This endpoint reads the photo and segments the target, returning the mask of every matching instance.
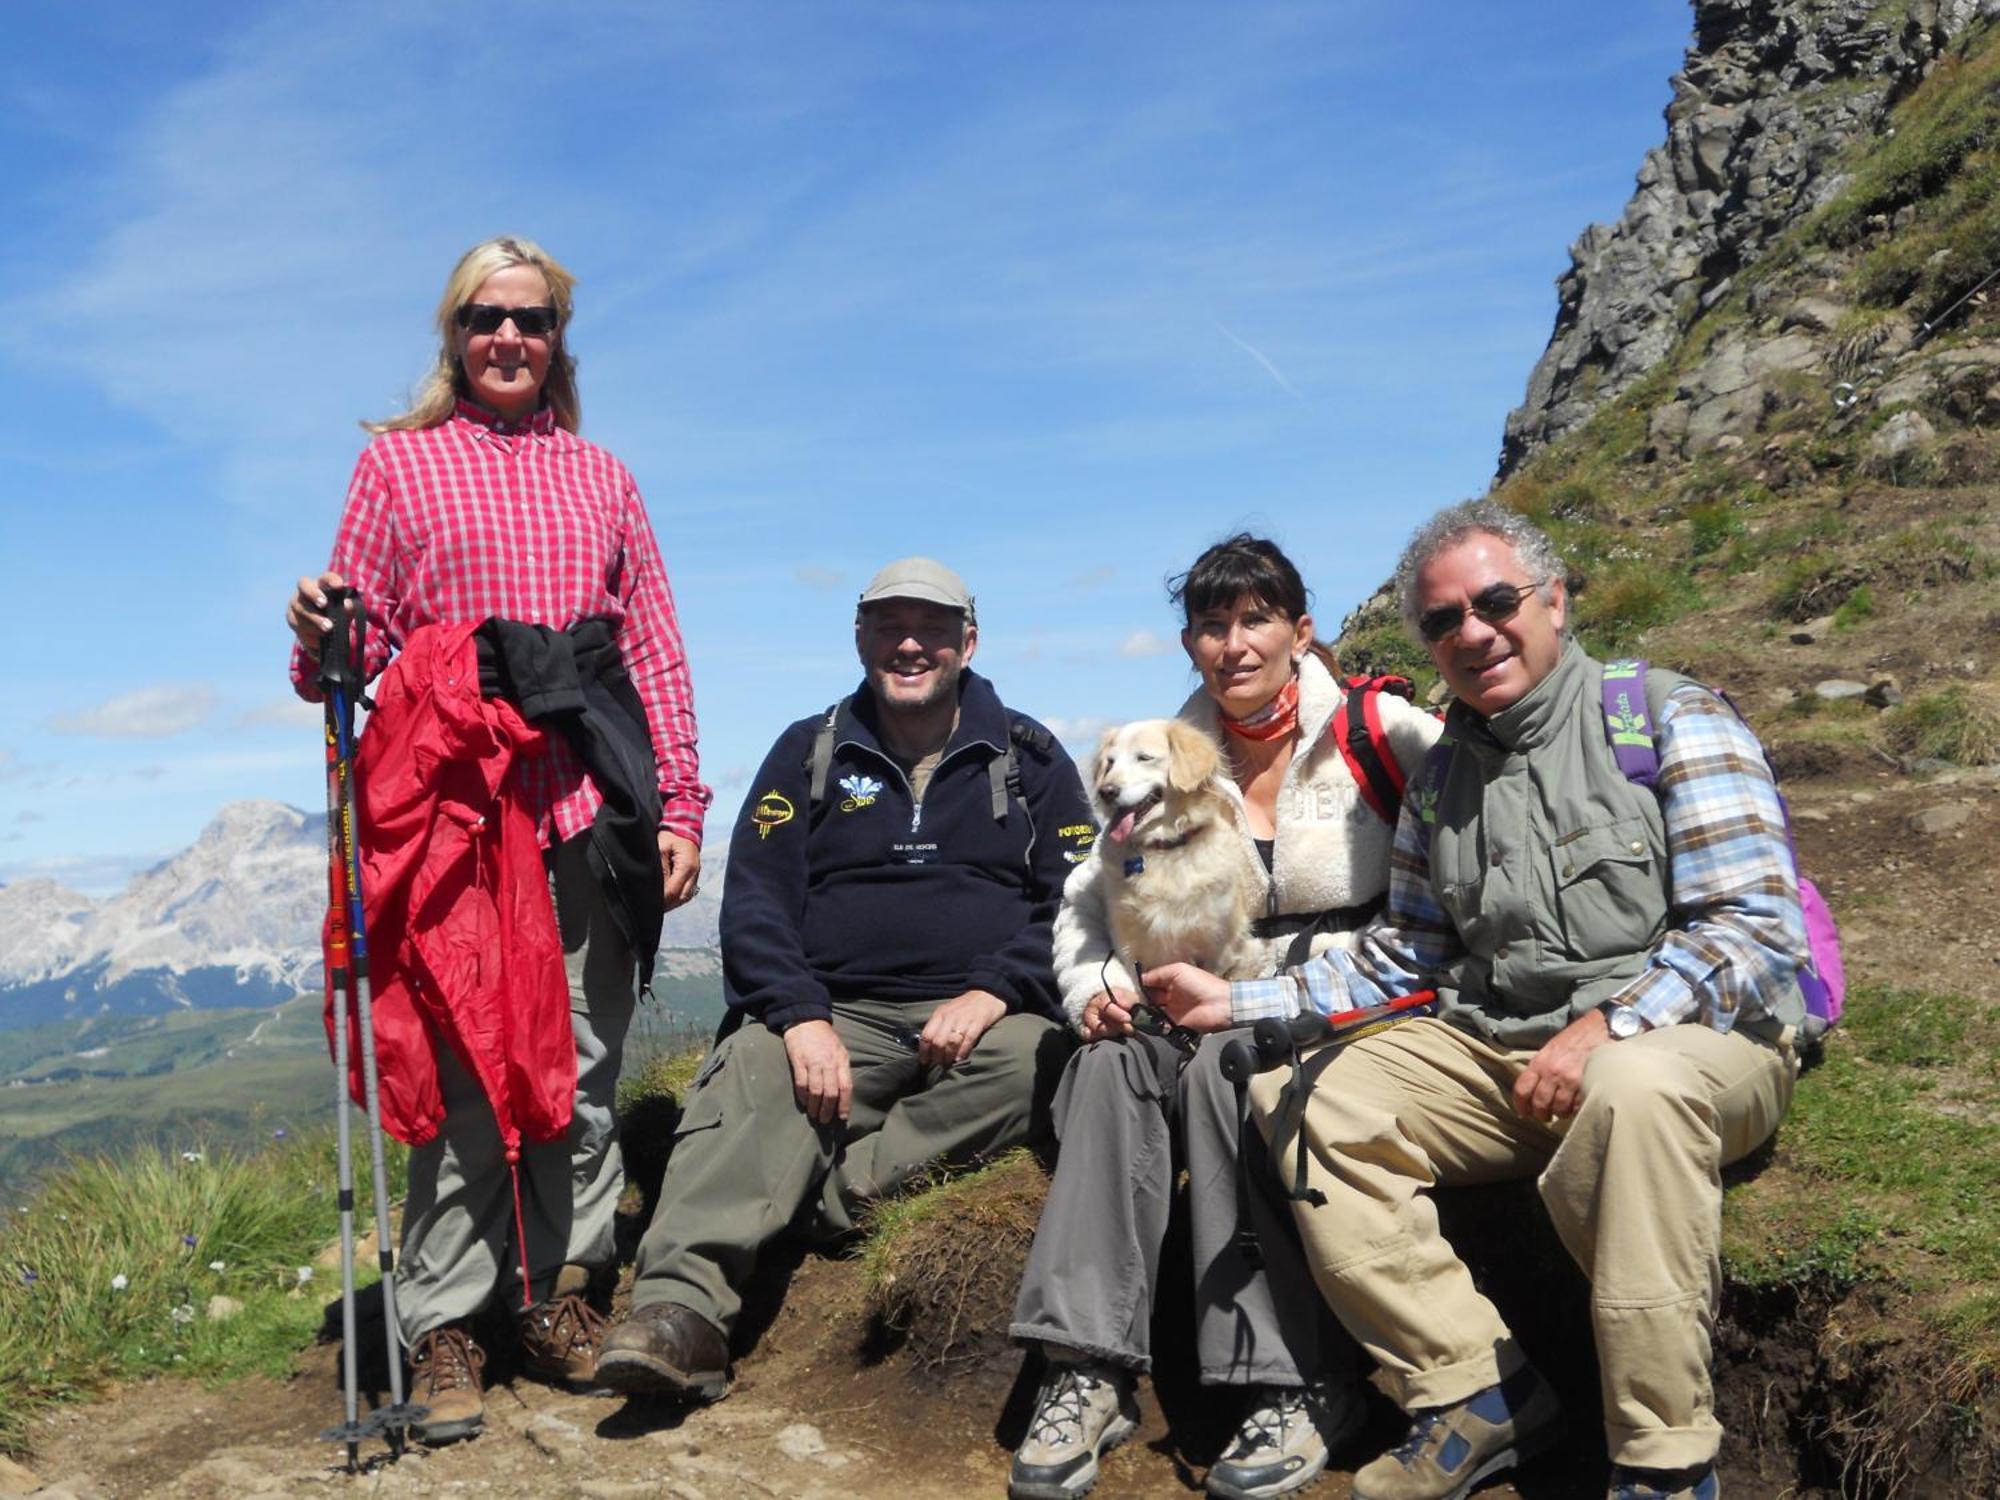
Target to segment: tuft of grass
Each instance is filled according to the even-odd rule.
[[[1829,552],[1813,552],[1795,559],[1786,565],[1769,603],[1769,610],[1777,618],[1802,621],[1837,610],[1865,581],[1865,576],[1855,565]]]
[[[1616,563],[1590,579],[1588,588],[1577,595],[1572,611],[1579,641],[1595,655],[1617,655],[1634,645],[1645,631],[1700,608],[1701,595],[1685,572],[1642,559],[1630,559]]]
[[[1946,521],[1933,521],[1896,530],[1867,549],[1868,562],[1883,577],[1908,587],[1933,588],[1990,575],[1993,561],[1979,546]]]
[[[1715,554],[1745,534],[1746,528],[1736,508],[1724,502],[1712,501],[1695,506],[1687,515],[1690,553],[1697,558]]]
[[[635,1115],[647,1105],[657,1101],[682,1103],[709,1051],[704,1039],[692,1041],[648,1058],[639,1068],[626,1071],[619,1081],[616,1099],[616,1110],[621,1119]]]
[[[1031,1150],[1020,1146],[966,1171],[939,1170],[923,1185],[877,1204],[868,1215],[861,1255],[869,1300],[877,1321],[903,1335],[918,1358],[930,1366],[975,1359],[982,1348],[1003,1340],[1014,1296],[1046,1195],[1046,1175]]]
[[[1933,759],[1969,767],[1989,765],[2000,759],[2000,715],[1960,684],[1907,701],[1884,715],[1884,735],[1891,748],[1915,759]]]
[[[1876,613],[1876,604],[1872,588],[1865,584],[1857,587],[1835,611],[1833,617],[1835,630],[1849,630]]]
[[[321,1323],[324,1300],[339,1287],[313,1270],[314,1257],[338,1234],[337,1169],[331,1126],[254,1155],[154,1147],[115,1157],[77,1157],[52,1173],[32,1200],[0,1224],[0,1391],[0,1451],[22,1453],[31,1417],[49,1404],[87,1397],[108,1381],[153,1374],[224,1378],[253,1372],[282,1373]],[[368,1170],[364,1156],[357,1160],[357,1236],[374,1223]],[[221,1294],[242,1304],[236,1317],[210,1322],[208,1301]],[[392,1193],[402,1192],[406,1152],[391,1151]]]

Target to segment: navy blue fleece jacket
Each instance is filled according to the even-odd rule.
[[[901,767],[880,746],[872,697],[864,683],[841,714],[824,798],[810,805],[808,760],[824,714],[797,721],[780,736],[761,768],[732,836],[721,918],[726,997],[731,1006],[779,1031],[799,1021],[826,1018],[840,998],[939,1000],[980,988],[1003,998],[1011,1011],[1063,1017],[1051,967],[1051,927],[1067,874],[1090,850],[1095,827],[1077,769],[1053,736],[1032,720],[1006,709],[987,680],[968,670],[960,678],[960,717],[919,807]],[[1008,796],[1005,821],[993,817],[988,761],[1004,754],[1015,722],[1021,797]]]

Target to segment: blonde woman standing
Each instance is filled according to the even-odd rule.
[[[674,603],[657,543],[632,476],[611,454],[581,438],[574,360],[566,344],[575,278],[530,240],[503,236],[473,246],[453,268],[437,311],[440,354],[406,414],[366,426],[375,435],[357,462],[327,570],[299,579],[285,616],[296,639],[290,675],[300,696],[316,702],[315,661],[331,619],[327,589],[353,587],[366,610],[365,671],[373,679],[420,629],[500,621],[611,640],[613,665],[632,688],[625,727],[652,756],[640,811],[657,808],[657,898],[628,909],[651,914],[651,933],[626,931],[637,918],[613,903],[586,855],[607,792],[561,736],[511,769],[547,868],[575,1043],[575,1093],[567,1136],[522,1144],[510,1162],[486,1095],[463,1059],[426,1027],[405,1051],[430,1047],[442,1124],[412,1151],[396,1301],[419,1401],[430,1411],[417,1436],[434,1444],[474,1435],[483,1423],[482,1350],[472,1336],[472,1315],[512,1298],[527,1368],[561,1382],[590,1381],[603,1335],[602,1299],[614,1262],[611,1220],[624,1177],[612,1105],[642,960],[657,942],[657,915],[696,893],[706,788],[699,779],[691,688]],[[382,1044],[385,1071],[409,1063]],[[639,829],[642,870],[654,854]]]

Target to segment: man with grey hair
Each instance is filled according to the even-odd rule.
[[[1067,874],[1088,853],[1095,827],[1077,769],[1046,727],[1004,707],[991,685],[968,668],[979,641],[974,601],[958,574],[928,558],[906,558],[882,568],[859,598],[853,630],[866,680],[850,698],[789,726],[766,758],[732,836],[720,923],[728,1019],[687,1100],[652,1221],[638,1252],[631,1314],[606,1337],[598,1377],[613,1388],[718,1398],[728,1388],[728,1343],[761,1248],[788,1227],[822,1241],[852,1230],[859,1210],[934,1165],[995,1152],[1026,1141],[1069,1048],[1051,964],[1051,927]]]
[[[1144,976],[1176,1019],[1198,1028],[1364,1008],[1434,986],[1440,1011],[1311,1056],[1298,1089],[1271,1073],[1252,1086],[1252,1108],[1282,1160],[1304,1134],[1313,1189],[1294,1209],[1320,1289],[1341,1322],[1373,1355],[1412,1423],[1407,1440],[1354,1475],[1355,1500],[1452,1500],[1554,1441],[1558,1402],[1440,1232],[1429,1187],[1533,1175],[1562,1240],[1589,1277],[1614,1500],[1713,1500],[1719,1435],[1708,1365],[1720,1270],[1720,1168],[1768,1139],[1787,1108],[1797,1068],[1791,1034],[1805,1013],[1795,974],[1808,954],[1794,866],[1778,795],[1755,736],[1715,694],[1673,673],[1653,672],[1629,711],[1646,719],[1659,760],[1656,789],[1629,781],[1609,742],[1603,665],[1567,638],[1568,593],[1558,557],[1542,532],[1498,504],[1477,501],[1442,512],[1415,535],[1398,569],[1405,614],[1455,696],[1443,739],[1406,797],[1393,848],[1388,903],[1353,953],[1333,952],[1273,979],[1229,983],[1180,964]]]

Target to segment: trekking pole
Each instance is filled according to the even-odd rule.
[[[333,955],[346,960],[335,1005],[340,1099],[338,1126],[342,1236],[344,1367],[347,1425],[328,1436],[346,1442],[352,1470],[360,1438],[385,1434],[393,1457],[403,1452],[408,1431],[425,1413],[404,1400],[400,1328],[396,1305],[385,1149],[382,1136],[377,1065],[358,844],[353,722],[365,675],[365,618],[358,593],[346,588],[328,588],[328,607],[335,612],[336,626],[323,640],[319,682],[327,704],[330,876],[335,910],[329,926],[340,945]],[[347,1097],[349,1070],[347,1003],[350,987],[358,1024],[365,1114],[370,1155],[390,1404],[358,1421],[352,1224],[354,1193]],[[346,608],[350,597],[356,604],[351,648]]]
[[[347,866],[342,832],[346,780],[341,760],[340,704],[328,684],[347,674],[348,640],[344,600],[330,602],[337,624],[321,642],[319,676],[324,705],[324,731],[327,774],[329,906],[325,982],[333,1016],[336,1075],[337,1199],[339,1211],[344,1424],[323,1434],[327,1440],[344,1442],[350,1474],[358,1469],[358,1448],[364,1432],[359,1419],[354,1251],[354,1189],[348,1087],[350,1071],[348,1000],[351,961],[346,884]]]

